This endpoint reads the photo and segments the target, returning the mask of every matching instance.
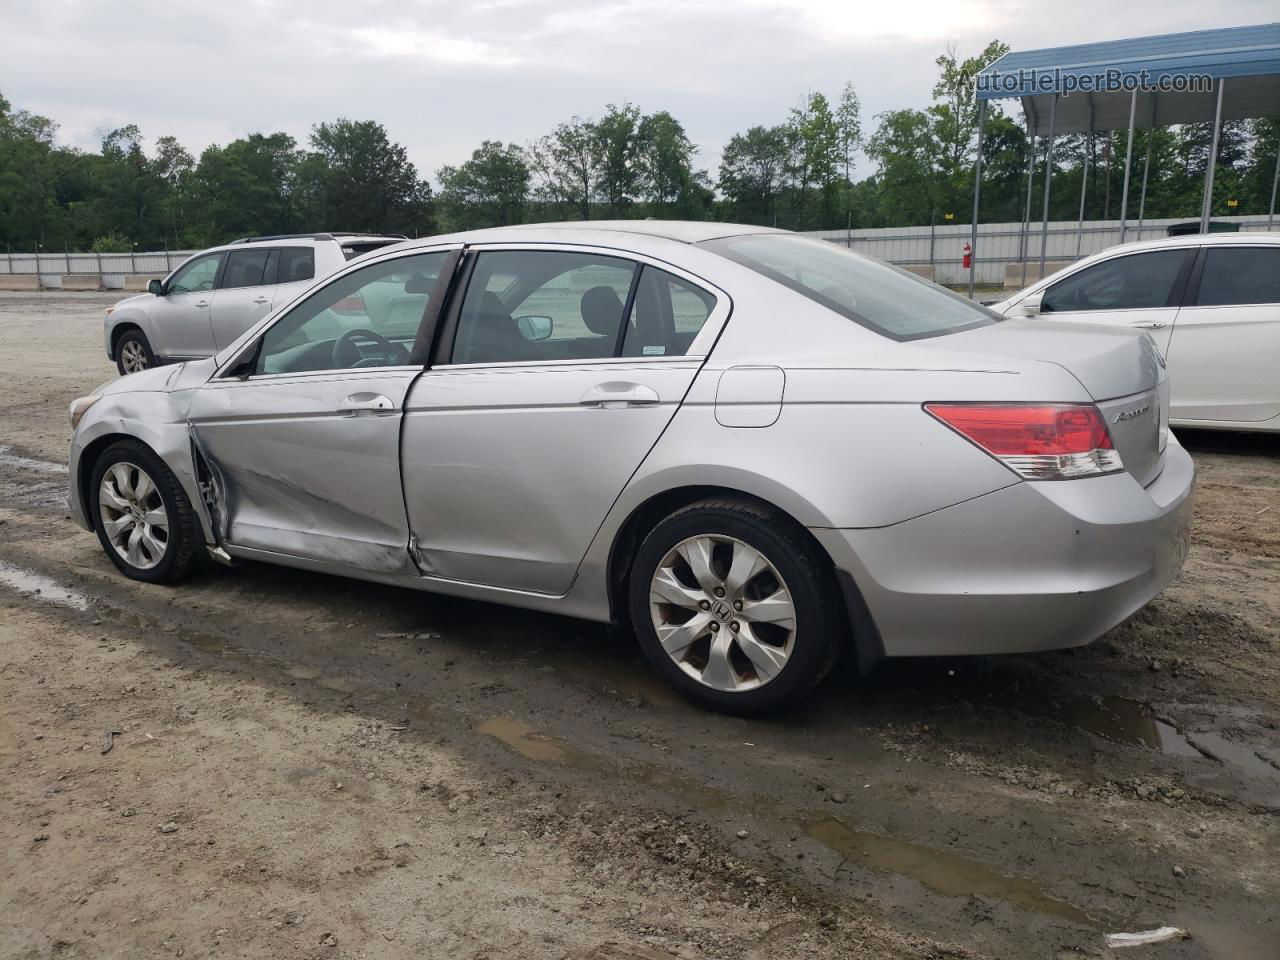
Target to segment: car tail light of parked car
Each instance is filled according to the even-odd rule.
[[[1000,461],[1025,480],[1071,479],[1117,472],[1125,469],[1101,414],[1095,406],[1087,404],[1060,404],[926,403],[925,408],[929,413]]]
[[[365,302],[360,293],[356,292],[336,302],[331,309],[336,314],[348,316],[363,316],[367,313]]]

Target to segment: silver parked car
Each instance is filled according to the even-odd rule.
[[[361,259],[277,310],[211,359],[125,377],[72,404],[71,509],[125,575],[154,583],[179,580],[205,555],[227,562],[248,558],[598,620],[631,621],[649,658],[684,693],[717,709],[753,713],[796,700],[822,678],[847,642],[865,667],[882,657],[1031,651],[1085,644],[1125,619],[1171,582],[1185,557],[1192,509],[1193,462],[1167,430],[1168,380],[1149,335],[1128,330],[1007,319],[886,264],[786,232],[724,224],[633,222],[510,227],[402,243]]]
[[[403,236],[348,234],[305,234],[245,238],[201,252],[187,259],[164,280],[151,280],[147,293],[122,300],[106,310],[104,338],[108,358],[114,360],[123,375],[161,364],[208,357],[229,345],[276,306],[289,301],[313,283],[353,259],[378,248],[403,241]]]

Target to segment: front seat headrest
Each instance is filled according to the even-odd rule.
[[[600,285],[589,289],[582,295],[580,308],[583,321],[593,334],[612,337],[617,335],[622,320],[623,302],[612,286]]]

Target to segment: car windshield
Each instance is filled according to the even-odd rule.
[[[827,241],[780,233],[739,236],[710,240],[701,245],[751,269],[868,328],[896,340],[909,340],[942,335],[998,322],[1003,318],[978,304],[894,266],[852,252]]]

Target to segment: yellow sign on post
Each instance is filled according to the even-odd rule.
[[[1226,202],[1226,206],[1233,208],[1238,206],[1238,199],[1234,198],[1229,198]]]

